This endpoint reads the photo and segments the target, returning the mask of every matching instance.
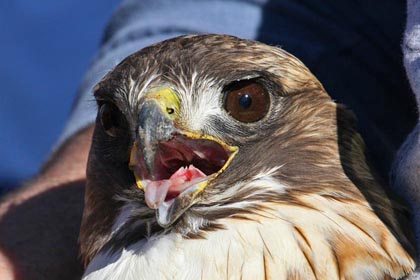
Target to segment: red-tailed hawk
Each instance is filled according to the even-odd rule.
[[[175,38],[144,49],[128,57],[99,83],[94,93],[99,108],[87,172],[88,179],[84,215],[80,238],[82,256],[87,266],[84,279],[355,279],[393,279],[408,275],[414,268],[412,247],[401,229],[401,211],[385,192],[366,161],[362,139],[355,130],[353,116],[331,100],[320,83],[300,61],[283,50],[253,41],[218,35],[201,35]]]

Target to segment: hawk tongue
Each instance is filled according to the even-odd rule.
[[[160,204],[165,200],[168,190],[171,184],[170,180],[166,180],[152,181],[146,180],[143,182],[145,185],[145,200],[148,207],[152,209],[156,209],[159,208]]]
[[[188,167],[180,167],[170,178],[166,180],[162,180],[154,181],[146,180],[143,182],[145,186],[145,199],[146,203],[149,207],[153,209],[157,209],[164,201],[175,198],[186,189],[195,184],[203,180],[203,178],[207,178],[206,174],[205,174],[200,170],[192,165]]]

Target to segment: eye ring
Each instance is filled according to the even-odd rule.
[[[105,102],[101,104],[100,103],[99,114],[100,122],[102,126],[103,129],[108,136],[115,137],[119,135],[122,130],[123,126],[123,115],[116,105],[110,102]]]
[[[268,113],[270,105],[270,97],[265,87],[254,79],[250,80],[246,80],[235,82],[227,86],[224,91],[224,108],[229,114],[231,116],[237,120],[244,123],[252,123],[261,120]]]

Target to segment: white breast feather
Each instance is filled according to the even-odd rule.
[[[251,220],[227,218],[219,221],[226,229],[207,232],[207,239],[187,239],[176,233],[155,236],[138,242],[116,253],[103,252],[97,255],[88,266],[83,279],[87,280],[142,279],[275,279],[384,279],[385,273],[400,277],[413,268],[414,263],[389,231],[371,210],[368,206],[360,205],[332,200],[316,195],[301,198],[306,207],[286,203],[268,204],[269,210],[260,210],[254,213]],[[266,184],[268,179],[272,181],[268,186],[282,192],[285,187],[274,181],[269,174],[254,179]],[[114,230],[124,223],[123,218],[127,217],[132,208],[127,205],[114,226]]]

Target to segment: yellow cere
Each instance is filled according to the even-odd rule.
[[[169,119],[175,119],[178,115],[180,107],[180,101],[178,96],[176,92],[172,88],[166,87],[162,88],[160,87],[155,89],[150,93],[147,96],[148,99],[155,99],[159,105],[162,111],[166,114]]]

